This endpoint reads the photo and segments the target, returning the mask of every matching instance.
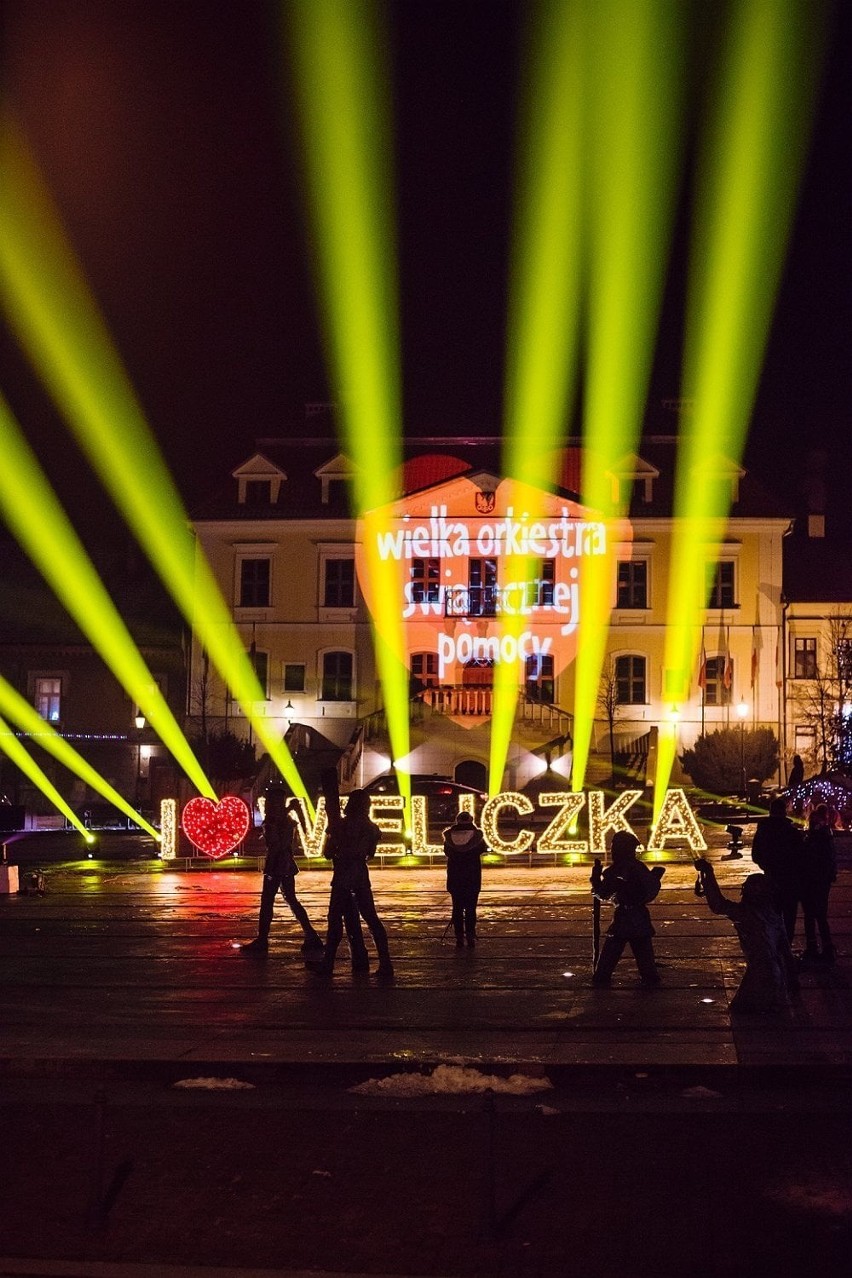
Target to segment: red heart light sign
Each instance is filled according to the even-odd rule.
[[[196,797],[188,801],[182,812],[181,827],[190,842],[203,854],[214,859],[218,859],[233,850],[245,838],[250,826],[250,812],[244,801],[237,796],[227,794],[215,804],[207,797]]]
[[[574,660],[584,600],[586,564],[607,562],[614,543],[627,544],[631,536],[628,522],[610,523],[563,494],[483,474],[474,476],[458,475],[365,514],[359,522],[355,554],[359,583],[379,633],[410,667],[414,653],[437,687],[425,689],[426,698],[479,681],[480,668],[507,664],[517,667],[519,687],[531,670],[556,676]],[[478,720],[466,712],[455,721],[470,728]],[[482,718],[491,712],[484,700]]]

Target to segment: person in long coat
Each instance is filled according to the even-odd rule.
[[[740,985],[730,1004],[730,1010],[735,1013],[765,1014],[790,1011],[790,995],[798,989],[796,964],[791,951],[773,883],[766,874],[750,874],[742,884],[740,901],[734,901],[724,895],[719,888],[712,865],[701,857],[696,863],[706,901],[712,913],[724,915],[733,922],[746,962],[746,969]]]
[[[828,905],[830,889],[837,876],[835,849],[829,811],[825,804],[819,804],[810,815],[808,832],[805,837],[801,861],[800,891],[804,915],[805,945],[802,961],[806,963],[818,962],[830,965],[835,962],[835,950],[828,921]],[[817,946],[817,929],[819,933],[821,949]]]
[[[334,865],[328,911],[328,927],[323,957],[320,961],[308,962],[307,967],[317,975],[329,976],[333,974],[336,952],[342,937],[344,925],[354,906],[367,924],[376,946],[379,962],[376,974],[380,981],[391,982],[394,975],[386,931],[378,915],[372,893],[368,864],[375,855],[382,831],[369,819],[371,795],[359,788],[349,794],[344,816],[332,830],[325,852]]]
[[[803,836],[800,830],[786,814],[786,801],[779,796],[770,802],[769,815],[757,821],[751,850],[752,860],[770,878],[776,891],[788,939],[792,943],[794,937],[800,890],[801,865],[803,850]]]
[[[268,941],[273,915],[275,898],[279,891],[302,929],[304,937],[302,951],[322,951],[323,941],[311,923],[307,912],[296,895],[295,876],[299,872],[295,857],[297,834],[295,822],[290,815],[287,796],[280,790],[271,790],[267,793],[263,827],[263,835],[267,850],[264,864],[257,936],[253,941],[240,946],[241,952],[251,955],[265,955],[268,951]]]
[[[593,986],[609,987],[613,973],[626,945],[630,945],[643,984],[651,988],[660,984],[652,940],[655,932],[647,906],[658,894],[664,867],[649,868],[637,859],[638,838],[629,831],[616,831],[611,846],[611,864],[602,872],[600,860],[595,860],[591,878],[593,895],[602,900],[614,903],[615,909],[592,979]]]
[[[444,853],[447,859],[447,889],[452,901],[452,922],[457,948],[474,947],[476,943],[477,904],[481,888],[481,856],[488,850],[481,830],[475,825],[471,814],[464,811],[459,814],[455,823],[444,831],[443,839]]]

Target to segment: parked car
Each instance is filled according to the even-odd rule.
[[[115,831],[122,830],[137,831],[141,828],[124,812],[108,802],[93,802],[79,806],[76,810],[76,814],[86,829],[95,830],[110,830]],[[66,828],[72,828],[71,823],[66,820]]]
[[[415,775],[411,776],[411,795],[423,795],[427,802],[427,819],[429,826],[447,826],[455,820],[459,810],[459,798],[464,795],[474,795],[478,808],[487,801],[487,794],[479,789],[436,775]],[[375,778],[363,787],[371,795],[399,794],[397,777],[395,773],[386,773]]]

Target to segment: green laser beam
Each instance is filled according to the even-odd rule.
[[[73,252],[34,161],[8,112],[0,122],[0,170],[5,175],[0,191],[0,294],[7,316],[78,443],[180,609],[197,635],[277,767],[296,794],[307,799],[305,788],[286,745],[253,706],[266,700],[210,567],[193,538],[183,504]]]
[[[585,240],[588,269],[588,335],[584,401],[582,493],[584,504],[616,521],[628,513],[631,486],[623,483],[613,492],[613,477],[620,463],[637,450],[652,362],[680,170],[684,47],[680,10],[668,0],[584,0],[588,129],[584,168],[587,195]],[[573,789],[582,791],[591,746],[607,643],[616,552],[616,528],[610,523],[606,555],[584,563],[581,579],[581,619],[575,675]]]
[[[353,484],[356,513],[359,517],[389,504],[399,495],[398,478],[401,459],[401,411],[395,234],[393,216],[391,131],[388,80],[382,55],[384,40],[377,5],[371,0],[285,0],[281,8],[287,56],[291,62],[300,125],[308,206],[316,244],[315,267],[328,362],[339,405],[344,446],[355,463]],[[402,622],[398,611],[403,589],[399,565],[368,552],[368,567],[375,580],[374,648],[394,760],[410,754],[409,693]],[[408,800],[410,783],[406,774],[398,769],[400,791]]]
[[[201,794],[214,799],[216,795],[99,576],[6,403],[0,393],[0,447],[4,461],[0,471],[0,511],[10,529],[70,614],[147,718],[152,727]]]
[[[707,597],[703,564],[716,562],[732,499],[729,468],[741,459],[763,360],[811,124],[826,15],[825,5],[804,0],[742,0],[730,10],[722,52],[707,105],[696,190],[684,361],[684,393],[695,405],[678,447],[664,665],[668,703],[687,700],[697,667]],[[660,752],[655,783],[655,813],[662,801],[674,759]]]
[[[70,771],[79,777],[90,787],[127,815],[137,825],[148,832],[158,842],[160,835],[123,797],[112,785],[108,782],[42,718],[4,677],[0,675],[0,715],[16,724],[18,728],[35,739],[38,745],[49,753]]]
[[[82,835],[87,843],[94,843],[94,838],[85,827],[47,775],[14,734],[8,724],[0,716],[0,748],[7,756],[33,783]]]

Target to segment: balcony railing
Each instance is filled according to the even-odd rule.
[[[452,618],[493,617],[500,616],[503,610],[500,585],[487,585],[451,586],[443,589],[444,616]],[[552,582],[535,580],[527,583],[524,589],[523,607],[530,610],[542,607],[552,607],[554,598],[554,586]],[[513,613],[518,609],[517,591],[520,587],[513,585],[509,611]]]

